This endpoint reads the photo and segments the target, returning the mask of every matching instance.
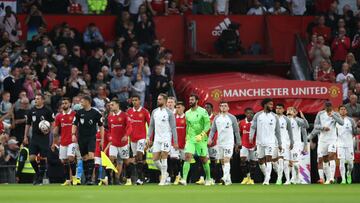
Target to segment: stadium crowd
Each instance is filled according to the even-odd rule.
[[[96,122],[100,130],[107,125],[109,114],[130,110],[137,111],[133,106],[153,110],[157,107],[166,105],[174,113],[176,107],[177,119],[183,118],[184,106],[181,102],[177,104],[173,90],[173,79],[175,72],[175,65],[172,59],[172,52],[164,47],[162,41],[156,38],[154,24],[152,17],[156,15],[166,15],[186,13],[199,14],[237,14],[260,15],[271,13],[297,15],[325,13],[316,17],[308,29],[311,40],[308,49],[316,80],[343,83],[344,99],[349,116],[356,117],[360,116],[360,106],[355,95],[360,94],[360,85],[355,82],[360,78],[357,63],[360,45],[357,18],[357,8],[330,0],[325,6],[318,1],[293,0],[281,1],[228,1],[224,0],[172,1],[138,0],[126,1],[85,1],[49,1],[25,0],[19,2],[18,13],[28,13],[26,21],[28,27],[27,42],[19,42],[20,26],[14,11],[7,7],[5,16],[0,19],[1,34],[0,45],[0,56],[1,116],[0,128],[2,132],[0,139],[0,183],[32,182],[33,173],[37,174],[36,184],[46,173],[51,182],[63,181],[64,173],[68,182],[72,173],[75,177],[74,160],[70,161],[67,156],[75,153],[66,151],[64,156],[60,152],[60,140],[53,139],[45,150],[38,146],[30,148],[30,152],[24,147],[29,145],[28,136],[42,140],[37,134],[45,133],[39,126],[40,120],[54,121],[53,117],[48,115],[48,111],[54,111],[56,128],[63,127],[59,117],[67,114],[69,109],[79,112],[92,106],[102,113],[104,120],[99,118]],[[42,13],[77,14],[103,14],[108,13],[118,15],[115,40],[109,43],[103,39],[101,32],[94,23],[89,24],[85,32],[81,33],[66,23],[56,26],[51,30],[47,30],[47,23]],[[134,159],[130,159],[130,152],[119,148],[125,146],[110,147],[110,161],[116,165],[124,163],[126,171],[135,171],[133,162],[137,163],[137,171],[142,174],[143,159],[137,155],[137,151],[144,151],[145,143],[136,142],[135,147],[131,146]],[[91,183],[94,167],[98,177],[103,176],[99,174],[101,162],[92,159],[91,150],[80,147],[80,155],[76,156],[83,165],[87,183]],[[168,167],[165,163],[163,151],[168,152],[170,146],[163,146],[153,154],[155,161],[146,163],[160,169],[164,183]],[[206,112],[199,108],[204,117],[204,130],[194,133],[193,138],[211,146],[212,142],[206,143],[205,134],[211,129],[208,121],[212,115],[211,105],[207,103]],[[224,148],[225,157],[221,157],[223,161],[224,184],[230,184],[229,156],[233,149]],[[265,158],[259,166],[266,177],[265,184],[269,182],[271,171],[268,148],[263,151]],[[169,169],[178,182],[187,184],[176,176],[180,170],[179,162],[169,161]],[[206,178],[209,179],[210,169],[206,152],[197,161],[203,165]],[[211,161],[211,173],[219,175],[221,170],[221,163]],[[184,164],[183,176],[189,172],[190,162],[194,161],[191,156],[186,156]],[[245,181],[251,183],[254,164],[246,165],[242,167],[250,170],[243,172],[250,174]],[[70,124],[81,129],[82,120],[73,115]],[[97,139],[103,142],[108,132],[99,132]],[[268,99],[263,105],[266,111],[273,110]],[[44,105],[48,110],[32,116],[36,108],[43,109]],[[219,127],[223,127],[221,122],[234,122],[230,115],[220,122]],[[248,121],[253,120],[254,112],[248,108]],[[298,113],[295,109],[289,109],[290,117],[296,117]],[[126,153],[116,163],[117,151]],[[156,119],[152,117],[154,125],[151,129],[158,133]],[[172,117],[159,109],[159,116]],[[198,98],[192,95],[193,104],[196,108]],[[222,112],[226,115],[228,108],[225,101]],[[193,122],[198,123],[197,116],[189,115]],[[253,156],[248,149],[243,157]],[[215,136],[216,127],[212,128],[210,135]],[[72,128],[70,132],[72,136],[78,132]],[[60,133],[48,127],[54,135]],[[126,175],[128,185],[131,173]],[[250,126],[247,122],[247,129],[243,131],[250,131]],[[105,170],[109,179],[111,171]],[[240,131],[233,125],[233,132]],[[239,145],[241,141],[237,140],[233,144]],[[254,147],[250,140],[248,148]],[[250,136],[254,136],[255,125]],[[165,105],[166,100],[174,103]],[[307,120],[302,116],[300,123]],[[281,109],[279,116],[286,110]],[[298,176],[297,168],[293,173]],[[141,177],[140,184],[146,179]],[[180,143],[174,143],[177,149]],[[71,137],[71,144],[76,138]],[[284,108],[281,104],[275,107]],[[46,155],[47,162],[42,159]],[[316,3],[310,5],[305,2]],[[221,181],[219,176],[216,182]]]

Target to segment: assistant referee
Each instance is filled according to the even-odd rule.
[[[93,185],[92,178],[93,171],[94,167],[94,155],[96,143],[96,134],[99,129],[102,140],[101,138],[101,146],[103,142],[104,130],[101,113],[96,109],[91,107],[91,97],[85,95],[81,100],[81,104],[82,108],[76,114],[73,122],[72,133],[73,139],[77,140],[76,139],[76,135],[78,135],[78,142],[81,155],[83,159],[83,167],[86,179],[86,185]]]

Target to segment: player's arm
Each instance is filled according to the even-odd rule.
[[[341,117],[337,112],[333,112],[332,116],[335,121],[340,125],[342,125],[340,126],[344,125],[344,121]]]
[[[211,123],[210,118],[207,112],[204,110],[203,113],[203,122],[204,126],[203,127],[203,131],[202,131],[205,136],[206,136],[208,131],[209,131],[211,127]]]
[[[275,122],[275,135],[278,141],[278,144],[279,148],[282,148],[281,136],[280,129],[279,121],[278,117],[274,114],[276,124]]]
[[[359,134],[359,132],[356,124],[354,120],[355,119],[349,118],[351,122],[352,126],[352,132],[353,136],[357,136],[355,135]]]
[[[286,122],[286,126],[288,133],[290,141],[290,147],[292,150],[293,143],[294,145],[293,133],[290,119],[289,118],[285,116],[284,119],[285,117]]]
[[[320,130],[314,128],[310,134],[309,133],[308,140],[311,140],[317,136],[320,132]]]
[[[150,144],[151,142],[151,137],[153,134],[155,126],[154,115],[154,110],[151,115],[150,122],[148,129],[147,140],[149,140]]]
[[[133,131],[131,118],[128,116],[128,114],[126,114],[127,116],[125,117],[127,117],[126,122],[126,136],[129,137],[132,133]]]
[[[100,112],[97,112],[97,124],[99,128],[101,139],[100,146],[103,147],[104,141],[104,121],[103,123],[104,118],[102,116]]]
[[[250,129],[249,138],[249,142],[252,143],[253,143],[253,141],[255,134],[257,126],[257,119],[260,113],[259,111],[258,113],[257,113],[254,115]]]
[[[241,140],[238,123],[236,117],[232,115],[230,115],[230,117],[232,121],[232,125],[235,137],[236,145],[241,145]]]
[[[320,116],[321,112],[318,112],[315,119],[314,124],[314,130],[316,130],[320,131],[324,130],[322,126]]]
[[[145,116],[145,120],[148,127],[150,124],[150,114],[146,109],[145,113],[146,111]]]
[[[301,134],[304,146],[302,147],[304,147],[303,150],[305,153],[307,150],[307,132],[305,128],[301,128]]]
[[[178,144],[178,138],[176,128],[176,120],[174,115],[171,111],[167,109],[167,110],[169,117],[169,123],[171,128],[173,141],[174,141],[174,145],[177,146]]]
[[[75,115],[72,126],[72,132],[71,130],[72,136],[73,141],[75,137],[76,139],[77,126],[78,128],[79,120],[79,116],[78,111]]]
[[[216,116],[213,121],[212,124],[211,129],[209,135],[208,141],[208,145],[211,145],[215,134],[217,132],[217,128],[216,121],[218,118],[218,116]]]

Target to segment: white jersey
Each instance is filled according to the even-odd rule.
[[[294,139],[294,145],[301,145],[302,143],[301,137],[302,135],[302,127],[303,127],[299,120],[298,119],[300,118],[295,118],[291,117],[290,120],[293,133]]]
[[[318,113],[316,117],[314,125],[316,130],[320,130],[319,138],[319,142],[328,143],[336,143],[337,137],[337,133],[336,124],[343,125],[344,123],[343,119],[340,116],[337,112],[331,112],[332,116],[329,116],[327,112],[323,110]],[[324,128],[327,127],[331,130],[325,132]]]
[[[353,119],[349,117],[346,117],[342,120],[344,120],[344,125],[340,126],[342,125],[336,124],[336,125],[338,132],[337,146],[340,147],[348,147],[352,148],[353,146],[353,135],[356,135],[357,133],[356,125]]]
[[[227,113],[228,114],[220,114],[215,117],[213,122],[209,136],[209,139],[212,140],[215,133],[216,132],[218,132],[217,143],[218,146],[223,147],[233,147],[234,145],[234,137],[235,135],[237,145],[238,144],[242,144],[240,142],[240,137],[238,124],[236,118],[236,117],[231,114]]]
[[[175,117],[174,115],[169,109],[165,108],[156,108],[152,113],[149,127],[148,132],[148,137],[150,137],[154,131],[154,142],[171,142],[172,138],[173,138],[175,143],[177,143],[176,124]]]
[[[282,115],[280,116],[278,116],[280,129],[281,139],[282,145],[285,146],[290,146],[288,145],[293,144],[293,133],[291,127],[291,123],[289,119],[286,116]],[[275,140],[276,142],[277,145],[277,140]]]
[[[256,141],[257,145],[266,146],[276,146],[276,138],[280,147],[282,145],[281,140],[279,121],[275,113],[271,112],[265,113],[267,112],[261,111],[257,113],[256,113],[253,119],[253,122],[250,129],[250,139],[251,141],[254,137],[256,131]]]

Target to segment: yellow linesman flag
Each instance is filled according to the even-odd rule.
[[[101,152],[101,158],[102,166],[106,167],[106,169],[111,169],[116,173],[118,173],[118,171],[111,161],[106,154],[102,151]]]

